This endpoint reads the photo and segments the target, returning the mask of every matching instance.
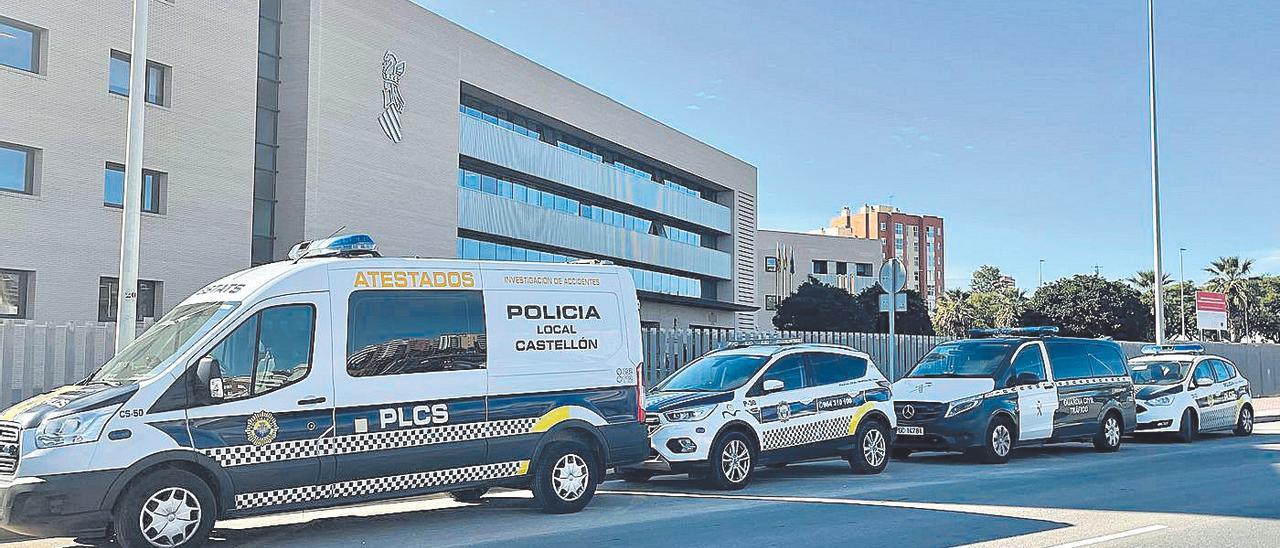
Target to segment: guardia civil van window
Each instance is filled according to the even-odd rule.
[[[350,297],[348,317],[347,372],[354,377],[360,377],[480,369],[486,368],[487,360],[483,299],[480,291],[469,290],[383,291],[354,291]]]
[[[315,311],[311,305],[296,304],[272,307],[259,311],[240,324],[233,332],[215,346],[205,357],[212,359],[220,372],[223,393],[220,401],[229,401],[260,395],[297,382],[310,372]]]

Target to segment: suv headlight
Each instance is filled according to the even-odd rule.
[[[949,418],[954,416],[971,410],[977,407],[984,398],[983,394],[953,401],[949,405],[945,417]]]
[[[664,413],[665,418],[669,421],[674,422],[691,422],[703,420],[715,409],[716,405],[702,406],[676,410]]]
[[[40,424],[37,430],[35,439],[36,447],[42,449],[97,441],[103,432],[108,421],[124,405],[122,404],[82,412],[46,420]]]
[[[1143,401],[1145,404],[1153,406],[1167,406],[1172,404],[1174,399],[1172,395],[1166,395]]]

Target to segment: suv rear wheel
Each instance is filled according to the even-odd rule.
[[[112,523],[118,543],[124,547],[184,548],[201,546],[206,542],[213,527],[217,513],[215,500],[211,489],[202,479],[186,471],[174,469],[162,469],[135,479],[127,489],[114,509]]]

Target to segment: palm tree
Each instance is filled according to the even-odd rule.
[[[942,294],[937,301],[936,310],[932,317],[935,332],[941,336],[960,337],[965,336],[968,329],[972,327],[974,322],[974,314],[968,302],[968,294],[961,290],[951,290]]]
[[[1231,256],[1218,258],[1203,270],[1212,276],[1206,283],[1205,287],[1213,291],[1225,294],[1230,308],[1236,308],[1244,311],[1244,328],[1246,337],[1248,333],[1248,298],[1247,285],[1253,279],[1250,275],[1254,261],[1250,259],[1242,259],[1238,256]],[[1239,336],[1233,338],[1239,341]],[[1237,316],[1232,314],[1232,319]]]
[[[1135,276],[1123,280],[1132,285],[1143,294],[1149,296],[1154,294],[1155,276],[1153,270],[1142,270],[1137,272]],[[1162,273],[1162,288],[1173,284],[1171,276],[1167,273]]]

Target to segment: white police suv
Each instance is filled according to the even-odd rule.
[[[1254,424],[1254,413],[1249,383],[1230,360],[1219,356],[1205,354],[1203,345],[1191,343],[1159,346],[1150,344],[1142,348],[1143,355],[1129,361],[1137,391],[1138,404],[1137,433],[1173,433],[1181,442],[1192,442],[1200,432],[1230,431],[1240,436],[1251,435]]]
[[[611,266],[377,258],[368,236],[355,235],[314,242],[292,254],[297,260],[272,263],[227,276],[191,295],[84,381],[25,401],[0,414],[0,527],[24,534],[101,536],[112,533],[123,546],[195,546],[204,542],[216,519],[305,509],[441,491],[472,502],[493,485],[532,489],[536,503],[549,512],[575,512],[589,502],[607,467],[644,461],[648,451],[639,377],[641,349],[637,296],[627,271]]]
[[[794,461],[838,457],[847,459],[856,473],[879,473],[885,468],[895,422],[889,383],[866,354],[843,346],[803,343],[798,340],[761,340],[736,342],[698,358],[653,387],[645,401],[652,448],[649,460],[638,466],[623,469],[624,480],[643,481],[657,474],[682,473],[705,479],[711,488],[740,489],[749,484],[756,465],[782,466]]]
[[[1122,436],[1136,427],[1134,389],[1121,347],[1110,340],[1058,337],[1056,326],[970,331],[972,338],[939,344],[893,386],[898,423],[894,457],[905,458],[913,451],[962,451],[984,463],[1007,462],[1015,446],[1078,441],[1092,442],[1099,451],[1118,451]]]

